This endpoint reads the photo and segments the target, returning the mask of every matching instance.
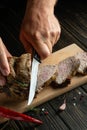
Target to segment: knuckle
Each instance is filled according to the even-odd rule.
[[[32,34],[33,36],[37,41],[40,37],[40,33],[37,31],[36,31]]]
[[[51,33],[51,37],[54,38],[56,34],[57,33],[52,31]]]
[[[50,54],[52,52],[47,52],[43,53],[43,55],[41,57],[41,59],[43,59],[47,58]]]

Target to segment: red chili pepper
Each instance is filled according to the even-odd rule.
[[[3,107],[0,106],[0,116],[12,119],[17,120],[26,121],[39,124],[42,124],[42,121],[39,120],[31,117],[32,116],[28,116],[24,114],[16,112],[7,108]]]

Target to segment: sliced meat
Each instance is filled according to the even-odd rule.
[[[57,70],[57,65],[44,65],[46,66],[41,66],[39,69],[38,75],[37,86],[36,92],[38,93],[42,90],[44,86],[47,86],[55,79]]]
[[[56,78],[55,82],[59,85],[63,84],[65,81],[71,79],[72,76],[75,75],[75,74],[77,71],[79,64],[79,60],[77,59],[73,56],[68,58],[67,58],[64,60],[60,62],[59,61],[58,68],[58,74]]]
[[[77,72],[84,75],[87,74],[87,52],[80,52],[76,54],[75,57],[77,59],[80,61],[80,66],[78,68]]]
[[[49,86],[50,83],[53,86],[61,87],[64,86],[64,87],[69,84],[72,77],[73,76],[78,72],[83,74],[87,73],[87,62],[86,64],[87,58],[87,52],[80,52],[74,56],[67,58],[60,62],[56,65],[49,65],[39,66],[38,77],[36,92],[37,93],[39,93],[45,86]],[[14,57],[14,56],[8,59],[11,72],[10,73],[7,77],[7,82],[5,86],[0,87],[0,92],[4,92],[12,96],[16,96],[16,97],[24,99],[28,97],[29,87],[30,82],[31,68],[31,56],[28,52],[27,54],[24,54],[19,57]]]

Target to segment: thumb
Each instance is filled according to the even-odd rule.
[[[51,54],[52,50],[52,44],[51,46],[50,42],[46,41],[48,42],[46,43],[41,40],[40,39],[37,43],[33,43],[32,41],[32,45],[40,56],[42,60],[46,58]]]
[[[10,53],[9,53],[4,44],[1,38],[0,39],[0,70],[3,75],[6,76],[10,73],[10,70],[8,62],[7,57],[11,57]]]

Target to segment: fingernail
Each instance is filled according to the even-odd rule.
[[[5,76],[8,76],[9,75],[9,71],[7,69],[3,69],[5,70],[2,70],[2,74]]]
[[[46,58],[51,54],[49,50],[48,52],[43,53],[42,57],[41,58],[41,59],[45,59]]]

